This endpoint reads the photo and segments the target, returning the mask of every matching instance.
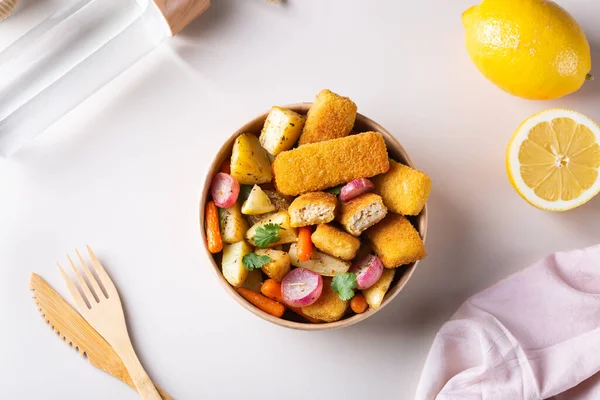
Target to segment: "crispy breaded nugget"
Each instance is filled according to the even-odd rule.
[[[323,287],[321,295],[316,302],[308,306],[302,308],[303,313],[313,318],[327,322],[333,322],[342,318],[348,306],[348,301],[341,300],[339,296],[331,287],[332,278],[327,277],[323,277]]]
[[[348,261],[354,258],[361,244],[359,239],[328,224],[320,224],[311,237],[313,244],[320,250],[335,257]]]
[[[300,145],[328,140],[347,136],[353,128],[356,116],[357,108],[356,104],[348,98],[340,96],[324,88],[317,96],[315,101],[310,108],[307,114],[307,119],[298,143]]]
[[[297,197],[291,204],[288,209],[289,214],[292,227],[298,227],[321,224],[329,222],[335,218],[338,201],[336,196],[330,193],[320,192],[310,192]]]
[[[386,216],[387,210],[380,196],[373,193],[365,193],[341,205],[338,220],[343,225],[347,232],[355,236],[359,236],[363,231],[380,221]]]
[[[390,159],[390,167],[387,173],[374,177],[372,180],[375,186],[374,191],[382,197],[385,205],[392,211],[404,215],[418,215],[424,207],[431,189],[431,181],[428,175],[420,171],[416,170]]]
[[[426,255],[426,253],[423,242],[418,232],[408,220],[403,216],[389,211],[387,216],[380,222],[365,232],[365,234],[370,241],[373,249],[387,268],[393,268],[419,260],[423,259]]]
[[[275,183],[278,191],[286,195],[297,195],[308,192],[321,190],[345,183],[357,178],[370,177],[387,172],[389,164],[385,143],[381,134],[376,132],[367,132],[338,139],[304,145],[296,149],[280,153],[273,162],[273,171],[275,175]]]

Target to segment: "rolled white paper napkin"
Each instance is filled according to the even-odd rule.
[[[426,361],[416,394],[416,400],[482,399],[487,400],[537,400],[541,399],[568,400],[600,400],[600,292],[600,245],[586,249],[554,254],[522,271],[511,276],[467,300],[437,334]]]

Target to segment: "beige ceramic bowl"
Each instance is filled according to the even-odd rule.
[[[234,288],[226,281],[221,272],[220,267],[215,258],[207,249],[204,227],[204,214],[205,204],[209,196],[212,177],[218,172],[223,162],[230,157],[234,141],[241,133],[253,133],[259,135],[268,113],[267,111],[248,122],[232,135],[226,142],[212,161],[206,176],[200,202],[200,223],[203,247],[218,280],[227,293],[241,305],[249,311],[265,320],[284,327],[295,329],[315,331],[320,330],[331,330],[349,326],[365,319],[384,308],[405,287],[415,270],[418,262],[398,268],[393,282],[379,310],[370,309],[364,313],[350,316],[336,322],[317,324],[301,322],[301,316],[296,320],[278,318],[265,313],[248,302],[236,292]],[[380,132],[384,137],[390,157],[401,163],[414,167],[413,163],[402,145],[385,129],[375,122],[358,113],[355,124],[355,131],[359,132],[372,131]],[[427,226],[427,207],[425,207],[419,216],[409,218],[425,241]],[[312,103],[300,103],[291,105],[285,107],[305,115]]]

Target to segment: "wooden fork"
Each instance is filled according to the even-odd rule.
[[[81,294],[75,284],[68,276],[59,264],[58,267],[67,287],[81,314],[104,338],[113,348],[122,360],[128,371],[136,388],[143,400],[163,400],[138,359],[131,342],[127,329],[122,306],[118,292],[109,276],[88,245],[86,246],[94,269],[98,277],[98,281],[78,251],[76,251],[80,264],[87,278],[87,283],[80,271],[69,256],[68,258],[81,290]],[[104,288],[104,293],[100,285]]]

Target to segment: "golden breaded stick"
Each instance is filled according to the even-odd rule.
[[[426,254],[423,242],[418,232],[408,220],[403,216],[392,212],[388,212],[387,216],[376,225],[366,230],[365,234],[371,243],[373,249],[382,261],[385,267],[392,268],[411,263],[424,258]]]
[[[431,187],[431,181],[428,175],[420,171],[416,170],[392,160],[390,160],[390,169],[384,174],[374,177],[372,180],[375,186],[374,192],[381,196],[386,207],[392,211],[404,215],[418,215],[422,210],[427,200]]]
[[[318,191],[351,181],[358,178],[370,177],[386,172],[389,168],[389,161],[386,146],[381,134],[376,132],[368,132],[337,139],[304,145],[296,149],[280,153],[273,162],[273,171],[275,175],[275,183],[278,191],[286,195],[296,195],[313,191]]]
[[[335,257],[348,261],[353,259],[360,247],[361,243],[359,239],[328,224],[322,224],[317,226],[316,230],[312,234],[311,238],[314,245],[320,250]]]
[[[340,96],[324,88],[317,96],[315,101],[310,108],[307,114],[307,119],[301,136],[298,143],[300,145],[328,140],[347,136],[353,128],[356,119],[357,105],[349,98]]]

